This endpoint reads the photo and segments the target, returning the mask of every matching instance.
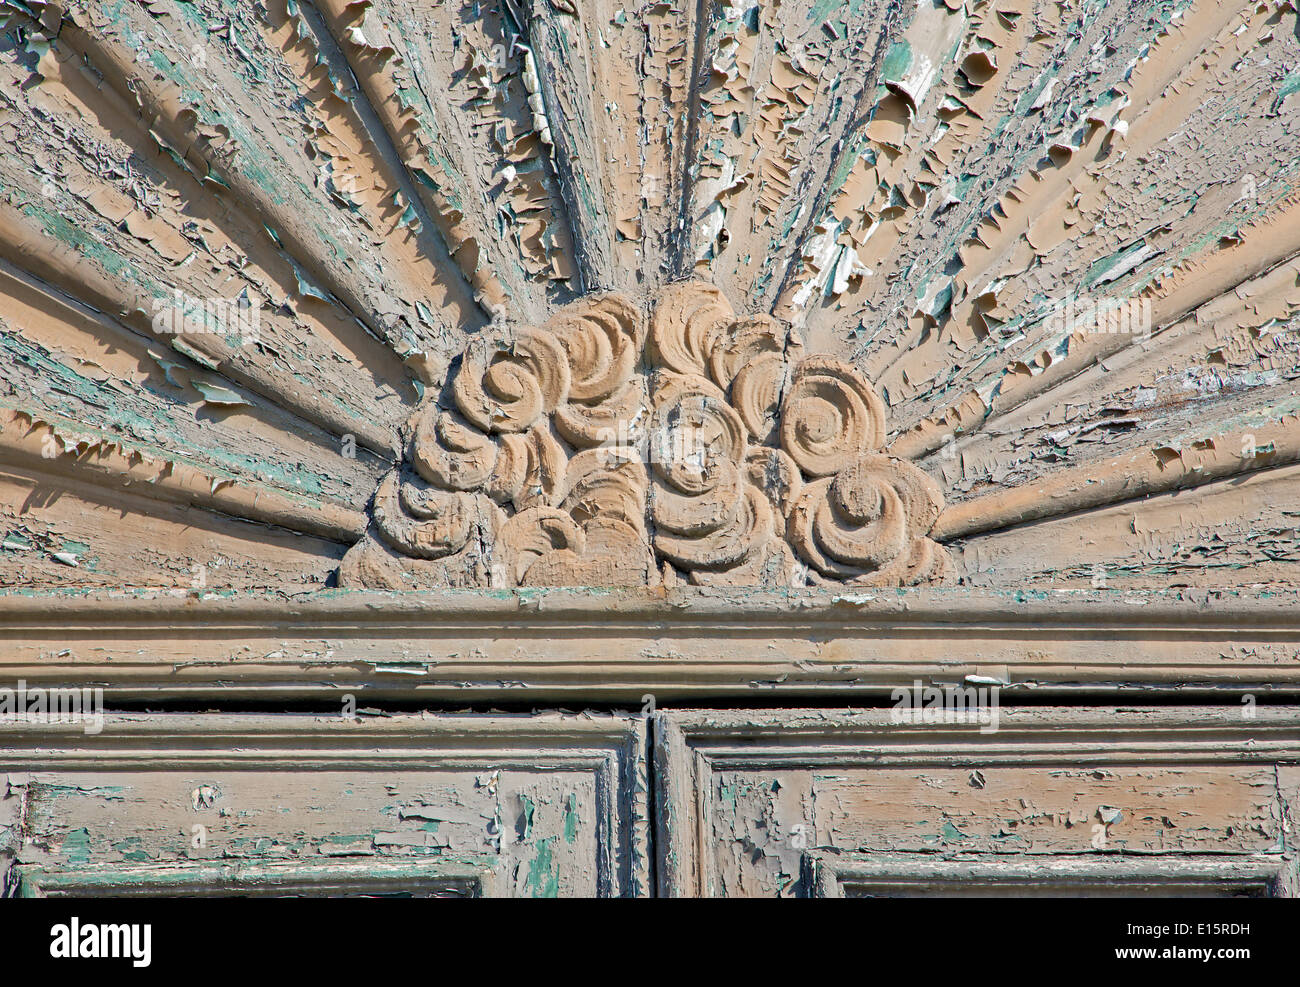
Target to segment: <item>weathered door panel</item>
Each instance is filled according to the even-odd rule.
[[[1296,766],[1300,751],[1300,710],[1259,709],[1251,720],[1232,709],[1112,710],[1002,710],[996,733],[971,725],[914,725],[891,722],[891,711],[664,712],[658,715],[656,748],[662,892],[675,895],[934,894],[971,893],[1113,893],[1121,886],[1170,894],[1290,894],[1294,892]]]
[[[50,727],[0,732],[0,776],[6,780],[0,830],[24,894],[177,893],[191,889],[211,894],[381,894],[541,896],[638,895],[647,890],[642,722],[623,717],[411,715],[352,721],[292,715],[254,716],[215,715],[110,717],[97,737]]]

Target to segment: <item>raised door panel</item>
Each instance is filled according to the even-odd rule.
[[[657,716],[659,855],[664,894],[739,896],[893,894],[1104,894],[1122,885],[1154,894],[1294,894],[1296,762],[1300,757],[1300,710],[1262,707],[1248,720],[1237,710],[1040,709],[1002,711],[996,732],[982,732],[976,724],[896,724],[888,711],[665,712]]]
[[[644,894],[647,888],[643,722],[616,716],[527,716],[409,715],[357,720],[296,715],[250,716],[110,716],[99,735],[88,736],[65,726],[6,725],[0,733],[0,825],[11,893],[43,895],[144,894],[335,894],[457,896],[616,896]]]

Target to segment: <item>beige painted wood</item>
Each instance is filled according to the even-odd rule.
[[[425,714],[376,717],[141,714],[109,716],[100,734],[86,735],[78,725],[0,725],[0,845],[11,890],[32,894],[175,893],[400,893],[521,896],[636,896],[649,888],[642,722],[624,716],[538,714],[532,715]]]
[[[891,722],[891,710],[668,711],[656,715],[655,769],[660,893],[671,895],[788,896],[834,892],[840,868],[870,893],[1037,890],[1096,892],[1110,876],[1157,893],[1211,893],[1225,890],[1290,895],[1295,889],[1294,773],[1300,758],[1300,708],[1258,708],[1251,719],[1234,709],[1048,708],[1001,709],[997,732],[981,733],[978,724],[911,724]],[[1223,865],[1205,869],[1209,854]]]
[[[190,3],[29,2],[0,13],[12,42],[0,55],[0,588],[187,590],[305,593],[331,586],[383,589],[740,586],[766,591],[935,585],[1016,594],[1101,587],[1135,593],[1108,606],[1110,619],[1187,586],[1240,618],[1300,585],[1293,504],[1300,484],[1300,206],[1294,172],[1297,35],[1294,3],[1203,2],[1164,22],[1138,0],[1111,0],[1080,22],[1057,4],[839,4],[794,0],[715,9],[618,0],[496,4],[235,0],[219,13]]]
[[[72,898],[101,896],[128,897],[225,896],[252,897],[389,897],[466,898],[497,897],[500,890],[490,863],[408,860],[404,861],[305,863],[198,862],[174,865],[60,869],[48,869],[38,865],[22,865],[14,869],[15,891],[23,897]]]
[[[334,698],[341,691],[364,689],[368,697],[473,701],[620,701],[641,706],[647,693],[660,702],[707,695],[742,703],[774,697],[884,696],[915,681],[960,684],[970,675],[1005,684],[1006,696],[1073,695],[1083,689],[1120,695],[1127,686],[1140,685],[1182,697],[1226,693],[1234,704],[1241,694],[1300,689],[1300,602],[1288,594],[1250,602],[1171,593],[1155,599],[1118,592],[1072,591],[1027,597],[962,589],[867,593],[802,592],[773,594],[690,589],[661,593],[553,589],[511,592],[268,594],[199,591],[0,595],[0,680],[47,684],[102,683],[109,701],[195,697]]]
[[[1078,3],[661,3],[657,0],[100,2],[3,4],[0,61],[0,686],[102,686],[109,708],[265,708],[267,716],[120,716],[102,739],[4,726],[0,825],[20,835],[26,888],[86,894],[131,878],[141,893],[210,887],[249,893],[535,892],[633,894],[647,889],[640,720],[436,716],[346,724],[284,712],[360,700],[459,709],[730,704],[732,713],[663,716],[664,888],[671,893],[798,893],[901,881],[876,856],[966,854],[969,880],[1010,887],[1031,856],[1069,881],[1184,890],[1283,888],[1299,784],[1287,711],[1233,721],[1258,701],[1300,702],[1300,204],[1295,165],[1300,33],[1293,1],[1203,0],[1166,19],[1143,0]],[[1014,713],[998,736],[880,729],[879,714],[755,712],[756,707],[873,703],[910,684],[1000,684],[1004,697],[1094,708]],[[466,821],[388,817],[425,797],[521,818],[519,841],[480,862]],[[186,786],[228,799],[220,858],[185,850]],[[1091,842],[1098,806],[1124,810],[1102,836],[1159,864],[1124,870]],[[1218,712],[1117,713],[1132,696],[1223,704]],[[381,865],[370,870],[332,852],[341,819]],[[808,825],[809,847],[780,844],[785,825]],[[96,857],[67,869],[81,831]]]

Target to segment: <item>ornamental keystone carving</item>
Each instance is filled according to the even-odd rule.
[[[620,294],[591,295],[560,310],[544,326],[495,325],[473,340],[453,365],[441,394],[431,396],[409,423],[403,462],[382,480],[372,499],[370,530],[341,562],[340,585],[376,588],[656,585],[678,583],[773,586],[830,582],[872,587],[940,583],[951,575],[951,559],[929,534],[944,505],[939,485],[913,464],[883,454],[886,408],[867,380],[851,365],[823,356],[806,356],[787,326],[767,316],[737,318],[723,294],[710,284],[691,282],[668,285],[647,317]]]

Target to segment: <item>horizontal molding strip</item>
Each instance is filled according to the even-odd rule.
[[[658,703],[710,697],[767,703],[798,697],[859,696],[886,700],[891,689],[920,680],[928,684],[1005,684],[1003,703],[1035,695],[1117,692],[1135,687],[1176,695],[1257,692],[1300,695],[1300,602],[1293,593],[1251,597],[1076,591],[1011,595],[956,589],[766,593],[688,589],[665,592],[552,589],[535,591],[453,591],[436,593],[337,591],[295,596],[277,593],[221,595],[174,591],[10,592],[0,594],[0,686],[103,685],[107,704],[147,699],[336,699],[340,693],[359,689],[366,698],[444,703],[563,701],[639,703],[650,693]]]

